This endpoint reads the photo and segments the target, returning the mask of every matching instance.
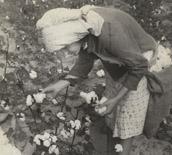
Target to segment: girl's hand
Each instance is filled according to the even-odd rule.
[[[54,96],[55,98],[57,94],[68,86],[70,85],[69,81],[63,80],[59,80],[61,81],[56,82],[58,83],[52,84],[42,90],[42,93],[46,93],[46,97],[50,100],[54,99]]]
[[[100,105],[97,105],[96,109],[97,108],[101,108],[106,106],[106,111],[102,113],[99,114],[102,116],[103,116],[111,113],[117,105],[118,101],[116,98],[114,98],[107,100],[107,101]]]

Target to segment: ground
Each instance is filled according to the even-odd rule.
[[[40,88],[43,88],[47,86],[51,83],[57,80],[59,76],[58,72],[60,68],[59,57],[51,53],[46,52],[43,45],[40,42],[38,38],[39,34],[36,30],[35,25],[36,22],[46,10],[56,7],[69,7],[76,8],[81,6],[84,4],[96,4],[111,7],[116,7],[128,12],[142,25],[144,29],[154,37],[156,41],[168,48],[172,48],[171,44],[172,42],[172,1],[170,0],[126,0],[121,1],[119,0],[95,0],[91,1],[79,0],[67,0],[69,1],[55,0],[28,0],[24,1],[20,0],[13,1],[9,0],[0,0],[0,80],[4,80],[4,75],[8,82],[6,92],[10,98],[11,106],[16,106],[25,100],[21,97],[21,93],[16,86],[16,80],[15,73],[20,69],[22,75],[24,71],[30,72],[32,69],[38,73],[38,78],[31,80],[27,80],[27,77],[23,77],[24,87],[27,92],[32,92]],[[169,111],[169,117],[167,117],[167,124],[162,124],[157,134],[154,138],[148,139],[143,135],[139,136],[134,140],[134,144],[132,148],[132,155],[168,155],[172,154],[172,119]],[[96,149],[95,155],[106,155],[106,138],[103,118],[95,119],[91,127],[91,133],[94,145]],[[86,91],[92,90],[96,85],[101,83],[105,80],[95,76],[96,71],[100,69],[101,65],[97,62],[94,67],[93,71],[89,75],[89,79],[85,80],[81,85],[71,89],[70,96],[78,96],[79,90]],[[63,67],[71,68],[75,60],[75,56],[70,56],[67,60],[63,59],[69,55],[62,55],[63,63]],[[3,83],[1,81],[0,86],[1,86],[0,91],[1,94],[0,99],[6,98],[4,91]],[[78,97],[68,100],[71,105],[78,102]]]

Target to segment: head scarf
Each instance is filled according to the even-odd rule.
[[[59,50],[72,43],[78,41],[84,37],[91,32],[93,35],[97,36],[101,34],[101,29],[104,22],[104,19],[97,13],[90,9],[95,6],[85,6],[80,9],[73,9],[59,8],[50,10],[45,13],[40,20],[36,23],[36,27],[42,31],[43,39],[45,45],[47,50],[51,52],[58,50]]]

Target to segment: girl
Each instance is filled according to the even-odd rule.
[[[147,109],[150,92],[148,91],[146,74],[149,72],[149,67],[156,63],[155,62],[157,53],[157,46],[155,40],[143,30],[141,26],[128,14],[120,10],[100,7],[87,7],[87,6],[80,9],[73,9],[73,10],[62,8],[54,9],[47,12],[37,23],[37,28],[42,30],[42,33],[47,50],[51,52],[65,49],[75,54],[78,53],[79,55],[78,59],[74,66],[66,77],[54,84],[49,86],[43,90],[43,93],[51,94],[53,98],[62,90],[71,85],[73,86],[79,78],[86,78],[88,74],[91,70],[96,59],[100,59],[106,70],[106,89],[104,94],[108,99],[105,103],[98,107],[99,108],[106,106],[107,110],[100,115],[105,116],[108,128],[107,139],[108,155],[129,155],[131,149],[133,138],[143,133],[144,123]],[[120,144],[124,147],[122,152],[116,152],[114,148],[115,144]],[[151,59],[148,60],[143,54],[151,54]]]

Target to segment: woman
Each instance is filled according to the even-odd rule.
[[[106,73],[106,86],[105,95],[108,99],[105,103],[98,107],[99,108],[106,106],[107,110],[100,115],[106,116],[106,121],[108,128],[108,155],[129,155],[134,137],[139,135],[143,132],[143,128],[150,94],[147,87],[147,80],[145,76],[148,72],[149,67],[155,63],[157,53],[156,50],[156,43],[152,37],[146,33],[134,19],[128,14],[119,10],[100,7],[83,8],[74,10],[65,9],[61,8],[51,11],[46,14],[38,21],[37,26],[42,32],[44,38],[44,42],[48,50],[52,52],[66,48],[70,52],[79,54],[78,60],[65,79],[61,80],[54,84],[49,86],[42,91],[45,93],[49,93],[54,97],[62,90],[68,86],[73,85],[78,78],[86,78],[88,74],[91,70],[96,59],[100,59],[105,67]],[[123,147],[123,152],[115,152],[114,145],[120,143]],[[150,61],[144,57],[144,53],[147,53],[148,50],[152,56]],[[51,16],[53,11],[53,17]]]

